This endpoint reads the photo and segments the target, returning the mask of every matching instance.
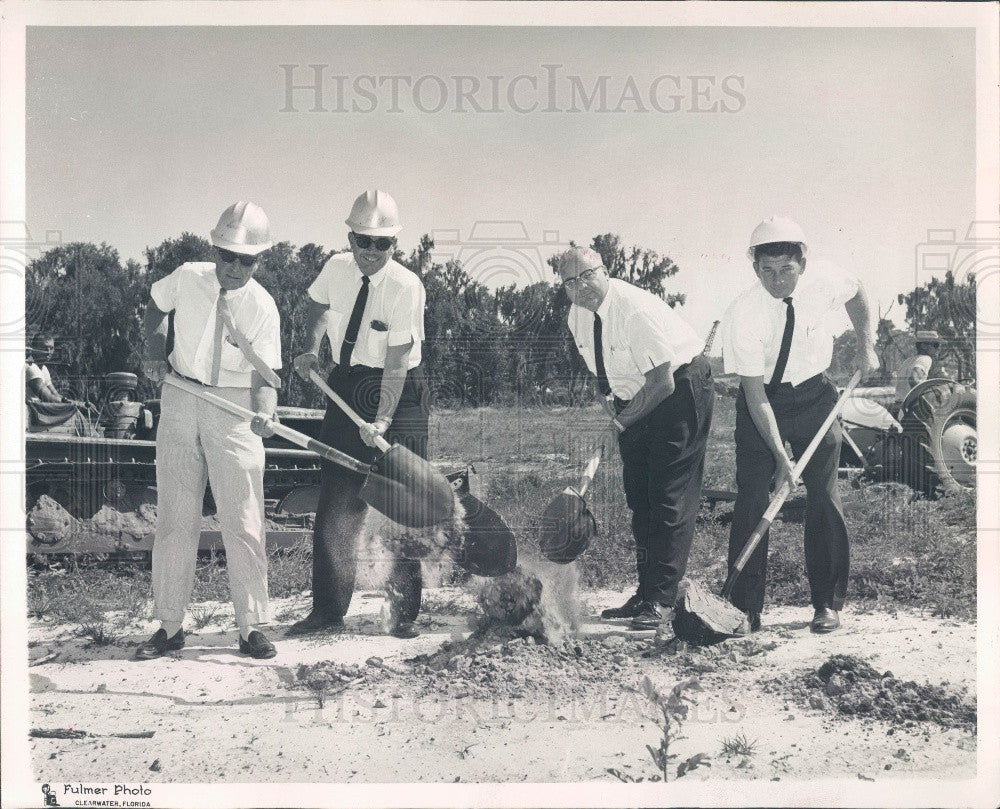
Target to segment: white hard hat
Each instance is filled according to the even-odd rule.
[[[604,264],[600,255],[592,249],[583,247],[572,247],[560,255],[557,262],[558,272],[572,272],[577,275],[588,269],[603,268]]]
[[[808,251],[803,230],[797,223],[786,217],[772,216],[759,224],[752,233],[747,254],[751,261],[755,260],[754,247],[764,244],[778,242],[799,243],[803,256]]]
[[[380,190],[370,190],[358,196],[354,203],[349,217],[345,222],[355,233],[373,236],[395,236],[402,228],[397,204],[389,194]]]
[[[226,209],[221,216],[215,229],[211,231],[212,243],[216,246],[230,251],[247,255],[257,255],[272,246],[267,216],[261,207],[251,202],[239,201]]]

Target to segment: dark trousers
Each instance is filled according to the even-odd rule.
[[[632,529],[636,544],[639,595],[645,600],[670,606],[674,604],[678,584],[684,575],[691,547],[701,494],[705,454],[714,402],[713,380],[708,360],[700,356],[675,371],[675,391],[649,415],[629,427],[618,439],[623,465],[623,480],[627,504],[632,512]]]
[[[846,598],[849,569],[848,536],[837,484],[842,431],[838,420],[826,433],[802,475],[807,495],[804,532],[805,561],[813,608],[829,607],[840,611]],[[730,531],[729,563],[730,569],[768,506],[772,477],[776,469],[775,459],[752,421],[742,388],[737,396],[735,436],[738,492]],[[836,403],[838,395],[834,384],[822,374],[794,388],[786,383],[768,394],[781,437],[790,444],[794,458],[800,457]],[[768,538],[766,533],[735,583],[732,598],[734,605],[745,611],[761,612],[764,601]]]
[[[365,477],[328,461],[322,461],[321,490],[313,534],[313,612],[332,618],[341,618],[347,611],[353,594],[357,565],[358,541],[368,506],[359,495]],[[428,441],[429,395],[422,366],[408,372],[393,422],[385,436],[390,443],[399,443],[426,459]],[[367,421],[374,421],[380,397],[382,370],[356,365],[349,369],[335,368],[327,383]],[[394,562],[386,585],[389,598],[400,621],[414,621],[419,611],[422,587],[420,561],[394,549]],[[378,453],[362,441],[357,426],[331,401],[325,413],[321,441],[360,460],[371,462]]]

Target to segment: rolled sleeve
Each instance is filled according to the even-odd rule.
[[[319,274],[308,288],[307,292],[310,298],[314,301],[321,304],[329,305],[331,301],[329,295],[329,278],[331,272],[328,265],[325,265]]]
[[[630,352],[638,370],[644,374],[665,363],[676,364],[676,357],[670,339],[663,324],[658,323],[646,313],[639,313],[630,321],[628,332]]]
[[[724,372],[749,377],[763,377],[766,369],[765,364],[764,340],[753,320],[741,315],[740,307],[733,306],[724,316],[722,327]]]
[[[388,346],[399,346],[422,342],[424,338],[424,310],[425,292],[421,283],[401,291],[392,312],[389,325]]]
[[[153,283],[150,290],[151,299],[160,311],[165,312],[173,311],[177,305],[180,276],[183,265],[166,276]]]

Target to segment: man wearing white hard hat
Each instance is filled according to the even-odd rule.
[[[632,513],[632,529],[636,544],[638,587],[623,606],[602,611],[604,619],[628,619],[635,630],[655,629],[671,617],[679,583],[685,573],[700,503],[705,455],[714,401],[714,389],[710,365],[702,353],[703,342],[679,314],[661,299],[620,279],[610,279],[600,255],[591,249],[575,247],[562,254],[556,262],[563,288],[572,303],[567,322],[588,369],[594,374],[618,437],[626,501]]]
[[[836,387],[825,374],[832,360],[833,336],[829,320],[835,310],[845,309],[857,334],[857,364],[864,377],[879,367],[871,337],[870,308],[861,281],[833,265],[811,259],[807,269],[807,242],[801,227],[790,219],[775,216],[764,221],[752,232],[748,254],[758,281],[732,301],[723,320],[723,353],[726,372],[740,375],[735,426],[737,494],[730,534],[729,563],[732,567],[768,505],[772,478],[776,489],[786,479],[792,482],[793,462],[784,449],[787,440],[795,457],[801,455],[839,399]],[[849,569],[849,541],[837,484],[842,431],[839,422],[834,421],[801,475],[807,491],[805,522],[805,562],[814,612],[811,631],[822,633],[837,629],[847,592]],[[731,601],[748,615],[751,631],[760,627],[764,598],[768,542],[766,533],[735,583]]]
[[[392,259],[401,225],[397,204],[388,193],[374,189],[358,196],[346,221],[350,251],[332,256],[309,288],[305,351],[294,359],[295,370],[305,381],[316,364],[323,335],[328,337],[335,366],[327,382],[367,423],[359,430],[339,406],[328,402],[320,440],[357,458],[375,460],[375,437],[402,444],[423,458],[427,456],[429,395],[421,363],[421,344],[424,338],[425,291],[419,276]],[[357,563],[357,549],[367,507],[359,495],[364,478],[350,471],[324,461],[320,496],[313,534],[313,606],[308,616],[290,627],[288,635],[340,629],[352,597]],[[420,560],[396,551],[387,585],[391,634],[405,639],[419,634],[414,625],[420,606],[422,586]]]
[[[157,520],[153,556],[154,615],[162,624],[153,636],[136,650],[137,660],[155,659],[184,646],[182,623],[192,590],[206,482],[210,483],[220,522],[241,653],[257,658],[274,657],[275,648],[258,627],[268,621],[267,563],[265,548],[263,477],[264,455],[262,436],[273,434],[266,417],[247,422],[169,383],[163,386],[157,437]],[[238,202],[226,209],[212,233],[214,262],[187,262],[153,284],[144,319],[147,346],[142,371],[158,383],[171,373],[214,394],[270,418],[275,412],[280,381],[274,370],[281,367],[279,312],[270,294],[253,277],[262,253],[272,246],[267,215],[252,202]],[[174,312],[174,342],[169,358],[166,353],[167,313]]]

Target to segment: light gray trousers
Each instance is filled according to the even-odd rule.
[[[153,574],[154,618],[163,621],[182,621],[192,593],[206,482],[210,482],[220,524],[236,621],[240,627],[268,622],[267,563],[265,548],[263,476],[264,454],[262,439],[251,431],[249,423],[169,384],[162,385],[161,414],[157,432],[157,472],[158,512],[152,558]],[[213,387],[211,393],[249,409],[251,403],[249,389]]]

